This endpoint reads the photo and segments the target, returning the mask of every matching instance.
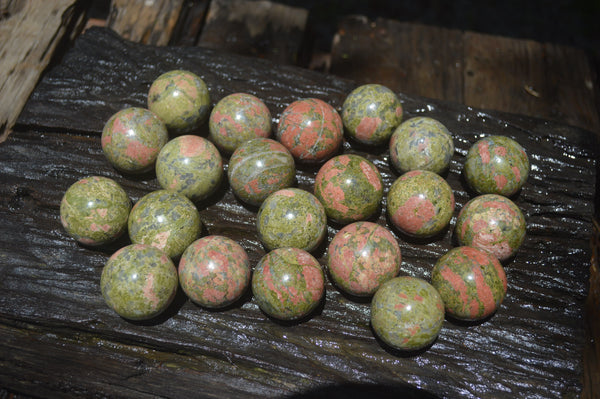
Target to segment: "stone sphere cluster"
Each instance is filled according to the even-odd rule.
[[[402,259],[399,237],[435,240],[446,233],[455,210],[454,193],[444,177],[454,153],[453,135],[441,122],[429,117],[416,117],[403,121],[403,108],[397,96],[385,86],[375,84],[361,85],[347,95],[340,112],[319,98],[302,98],[287,105],[274,128],[269,108],[256,96],[242,92],[227,95],[212,108],[208,87],[200,77],[189,71],[173,70],[158,77],[148,89],[148,108],[121,109],[106,122],[100,143],[108,162],[125,175],[140,175],[154,170],[161,189],[145,194],[133,207],[125,190],[108,177],[90,176],[76,182],[65,192],[60,209],[61,222],[68,234],[85,246],[105,245],[127,232],[132,243],[113,253],[102,270],[100,288],[107,305],[122,317],[132,320],[154,319],[169,307],[179,286],[194,304],[215,310],[235,305],[249,288],[260,309],[274,319],[299,321],[311,316],[324,298],[326,279],[350,297],[370,298],[371,326],[384,345],[403,351],[423,350],[436,340],[446,316],[460,320],[481,321],[495,313],[507,293],[507,278],[501,263],[515,256],[525,237],[525,217],[509,196],[516,195],[529,177],[528,156],[515,140],[501,136],[485,136],[468,151],[463,169],[464,177],[474,195],[457,216],[455,230],[459,245],[440,257],[432,269],[430,282],[413,276],[400,276]],[[245,249],[229,237],[214,235],[203,236],[203,225],[197,203],[216,193],[225,178],[237,199],[256,211],[256,232],[267,253],[253,266]],[[344,137],[369,149],[388,145],[390,165],[400,174],[390,187],[385,187],[377,166],[364,157],[343,151]],[[297,164],[317,166],[313,193],[295,187]],[[385,202],[389,227],[371,221],[382,209]],[[326,265],[321,265],[312,252],[327,247]],[[208,121],[208,139],[194,134]],[[328,225],[339,229],[332,240],[326,243]],[[226,174],[223,161],[229,157]]]

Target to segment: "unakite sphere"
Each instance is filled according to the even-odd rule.
[[[214,193],[219,186],[224,173],[221,155],[215,146],[209,141],[203,137],[191,135],[185,135],[174,138],[163,147],[158,156],[156,164],[156,175],[161,188],[177,192],[195,201],[202,200]]]
[[[278,190],[292,186],[295,180],[295,165],[293,157],[282,144],[274,140],[266,138],[258,138],[246,142],[238,147],[230,158],[228,170],[229,183],[235,195],[244,202],[258,207],[269,195]]]
[[[378,145],[387,144],[395,128],[401,123],[403,114],[403,108],[396,94],[388,88],[382,85],[376,84],[367,84],[358,87],[351,92],[346,98],[343,104],[342,111],[342,116],[343,124],[347,131],[350,137],[361,143],[369,145]]]
[[[506,196],[511,196],[520,190],[528,178],[530,166],[529,159],[522,146],[511,138],[503,136],[490,136],[482,139],[473,144],[467,154],[464,166],[464,176],[470,187],[479,194],[498,194]]]
[[[286,188],[278,191],[267,197],[259,209],[257,217],[257,228],[260,239],[267,249],[271,250],[282,247],[293,247],[309,251],[315,249],[322,241],[326,235],[327,219],[324,208],[317,198],[309,192],[295,188]]]
[[[186,197],[173,191],[163,190],[158,190],[145,195],[134,205],[129,218],[128,224],[130,240],[135,243],[152,245],[165,252],[169,257],[174,258],[180,256],[189,245],[198,238],[201,231],[202,225],[198,211],[192,202]]]
[[[62,225],[69,235],[81,243],[87,245],[101,245],[113,241],[122,235],[126,230],[129,213],[131,209],[131,202],[128,196],[121,186],[113,180],[105,177],[93,176],[81,179],[70,186],[65,193],[60,203],[60,216]]]
[[[480,320],[489,316],[497,310],[506,295],[507,287],[507,279],[503,268],[499,261],[489,252],[472,247],[462,246],[450,250],[437,261],[432,271],[432,284],[438,291],[445,305],[445,309],[448,314],[458,319],[467,320]]]
[[[315,195],[322,203],[329,218],[338,223],[348,223],[369,218],[378,210],[383,196],[383,184],[381,176],[376,166],[368,160],[360,156],[352,154],[344,154],[335,157],[326,162],[320,169],[315,179],[314,191]]]
[[[200,77],[190,71],[180,70],[173,70],[160,75],[152,84],[148,93],[148,108],[158,116],[165,124],[168,130],[176,134],[186,134],[197,130],[208,117],[210,109],[210,95],[206,84]]]
[[[168,140],[168,133],[164,123],[153,112],[142,108],[133,107],[121,110],[112,116],[104,126],[101,138],[101,144],[104,154],[109,162],[118,170],[126,173],[137,174],[152,170],[159,152]]]
[[[342,144],[343,138],[343,126],[341,118],[337,111],[329,104],[319,99],[312,98],[298,100],[292,103],[281,114],[276,134],[277,138],[290,152],[297,161],[308,163],[317,163],[325,161],[337,153]]]
[[[132,320],[146,320],[158,316],[170,305],[174,298],[178,287],[178,281],[177,270],[169,257],[163,252],[153,246],[140,244],[132,244],[121,249],[111,256],[102,270],[100,285],[102,294],[107,305],[122,317]]]
[[[516,204],[506,197],[495,194],[486,194],[474,198],[465,204],[459,213],[456,223],[456,235],[460,245],[476,247],[488,251],[501,261],[507,260],[516,254],[523,242],[526,234],[526,223],[524,215]]]
[[[446,170],[450,163],[454,150],[454,145],[452,136],[448,129],[440,122],[430,117],[415,117],[407,120],[399,125],[392,135],[390,141],[390,155],[392,163],[399,172],[404,173],[413,170],[427,170],[439,174]]]
[[[389,191],[387,199],[387,213],[394,226],[408,235],[425,238],[433,236],[441,232],[449,223],[452,217],[455,206],[454,195],[450,186],[443,178],[433,172],[417,170],[408,172],[399,177],[392,185]]]
[[[328,249],[328,269],[333,282],[345,292],[358,296],[370,296],[385,282],[396,276],[400,272],[401,260],[401,251],[398,243],[390,231],[384,227],[372,222],[360,221],[348,225],[341,229],[333,238]]]
[[[271,115],[269,110],[265,104],[258,98],[252,95],[244,93],[234,93],[225,97],[218,102],[213,109],[209,118],[209,130],[210,138],[218,148],[228,153],[232,153],[242,144],[249,140],[257,138],[268,138],[271,134]]]
[[[318,261],[306,251],[296,248],[278,248],[266,254],[256,266],[252,278],[252,291],[256,302],[265,313],[280,320],[295,320],[307,316],[318,306],[325,291],[325,281],[322,269]]]
[[[397,349],[407,351],[413,351],[425,348],[437,338],[442,327],[445,314],[443,301],[437,290],[430,284],[422,279],[411,277],[396,277],[384,283],[377,291],[373,297],[371,304],[371,324],[376,335],[386,344]]]
[[[210,308],[221,308],[231,304],[240,298],[249,285],[251,273],[248,256],[245,250],[236,242],[228,237],[212,235],[195,240],[184,252],[179,262],[179,278],[182,289],[191,300],[198,305]]]

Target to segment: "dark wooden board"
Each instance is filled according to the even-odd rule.
[[[27,104],[14,133],[0,148],[0,355],[0,386],[27,394],[59,397],[64,395],[126,397],[175,396],[210,397],[269,397],[323,395],[338,397],[366,397],[390,387],[393,394],[451,397],[575,397],[582,392],[582,353],[584,346],[583,308],[587,294],[596,172],[595,140],[590,132],[538,119],[468,108],[457,104],[400,94],[407,116],[426,115],[439,119],[453,132],[457,149],[447,178],[455,192],[458,210],[470,197],[459,175],[468,146],[484,134],[505,134],[518,140],[529,152],[533,166],[529,182],[515,200],[527,217],[528,235],[520,253],[505,267],[509,280],[509,294],[497,314],[485,322],[469,325],[446,320],[439,338],[427,351],[409,356],[385,348],[375,339],[369,325],[369,303],[346,297],[328,283],[325,301],[312,317],[300,323],[278,323],[262,314],[249,294],[237,305],[222,311],[208,311],[190,303],[181,293],[163,317],[147,323],[133,323],[118,317],[103,303],[98,284],[103,264],[114,250],[128,243],[127,238],[106,248],[87,248],[76,244],[60,227],[59,202],[68,185],[87,175],[106,175],[121,183],[134,201],[159,186],[153,176],[132,179],[113,170],[103,157],[98,136],[109,115],[126,106],[145,106],[147,88],[155,77],[168,69],[187,68],[199,74],[209,85],[213,102],[235,91],[245,91],[263,98],[276,119],[285,106],[296,99],[309,96],[324,99],[339,109],[353,82],[318,73],[201,48],[154,47],[128,43],[106,29],[92,28],[79,38],[60,64],[46,74]],[[241,242],[254,264],[265,252],[256,237],[254,210],[240,205],[227,186],[199,206],[207,233],[227,235]],[[403,252],[402,274],[428,278],[434,261],[454,245],[451,228],[435,240],[419,243],[396,234]],[[376,162],[387,188],[398,175],[389,166],[386,148],[368,149],[345,143],[344,151],[362,154]],[[315,168],[301,167],[298,173],[298,185],[311,191]],[[386,225],[385,200],[376,222]],[[325,264],[325,245],[314,253]],[[329,240],[337,230],[337,226],[329,226]]]

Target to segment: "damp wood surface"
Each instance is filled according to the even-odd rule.
[[[61,228],[58,208],[64,191],[78,179],[91,175],[109,176],[121,184],[134,202],[159,186],[153,175],[132,178],[116,172],[103,157],[99,138],[105,121],[115,112],[127,106],[145,106],[147,89],[156,77],[169,69],[188,69],[200,75],[208,85],[213,103],[233,92],[248,92],[266,101],[275,121],[289,102],[306,97],[322,98],[339,110],[345,97],[358,83],[306,70],[201,48],[159,47],[132,44],[106,29],[92,28],[77,39],[73,48],[43,77],[26,105],[11,136],[0,147],[0,276],[0,386],[26,395],[141,398],[166,396],[278,398],[285,397],[368,397],[383,392],[410,397],[462,397],[550,398],[577,397],[583,392],[584,308],[588,290],[597,157],[592,132],[540,119],[470,108],[454,103],[399,93],[406,116],[431,116],[443,122],[454,135],[456,150],[447,177],[458,202],[451,227],[460,209],[471,197],[460,175],[468,147],[483,135],[498,134],[514,137],[528,151],[533,168],[527,184],[514,201],[524,212],[528,225],[527,237],[517,256],[505,266],[508,279],[508,295],[496,315],[483,322],[471,324],[445,320],[440,336],[431,347],[421,353],[405,354],[387,348],[375,338],[369,324],[369,303],[344,296],[328,281],[324,301],[311,317],[299,323],[278,323],[261,312],[249,292],[241,301],[223,311],[209,311],[193,304],[180,292],[165,314],[153,321],[132,323],[117,316],[103,302],[99,285],[102,267],[112,252],[129,243],[126,237],[106,247],[90,248],[76,244]],[[236,240],[247,250],[253,266],[265,253],[255,231],[256,210],[241,205],[226,184],[213,196],[197,205],[207,234],[221,234]],[[428,279],[435,260],[455,245],[451,228],[432,240],[415,242],[393,230],[403,254],[401,274]],[[343,151],[360,154],[373,161],[382,174],[386,190],[399,175],[390,167],[386,148],[367,148],[346,142]],[[317,168],[298,166],[297,187],[311,191]],[[374,221],[388,227],[384,202]],[[328,252],[324,244],[313,253],[325,265]],[[340,228],[328,226],[328,242]],[[197,134],[206,135],[206,126]]]

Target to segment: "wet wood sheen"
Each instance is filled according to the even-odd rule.
[[[0,147],[0,318],[0,386],[22,393],[46,397],[70,395],[140,398],[162,396],[279,398],[284,396],[305,397],[317,393],[333,397],[400,397],[471,397],[542,398],[578,396],[582,390],[584,334],[583,311],[588,285],[596,171],[593,135],[586,131],[541,120],[496,112],[485,112],[452,103],[400,94],[407,117],[425,115],[439,119],[454,135],[457,148],[447,179],[456,194],[457,212],[470,199],[460,175],[466,151],[482,134],[505,134],[518,140],[530,154],[532,169],[528,183],[515,200],[526,216],[529,234],[516,258],[506,265],[508,296],[496,315],[481,323],[470,325],[446,320],[438,340],[425,352],[407,355],[386,348],[374,337],[369,324],[369,303],[344,296],[328,282],[325,301],[315,314],[300,323],[280,323],[266,317],[247,294],[241,302],[223,311],[208,311],[192,304],[180,293],[165,315],[151,322],[133,323],[118,317],[104,303],[98,286],[103,265],[112,252],[129,242],[125,239],[104,248],[85,248],[68,237],[59,222],[59,202],[65,190],[78,179],[90,175],[108,176],[120,182],[134,201],[159,186],[153,175],[132,179],[115,172],[103,157],[99,137],[105,121],[116,111],[127,106],[145,106],[147,89],[155,77],[169,69],[184,68],[199,74],[209,86],[213,103],[231,92],[244,91],[264,99],[276,121],[283,108],[298,98],[319,97],[338,109],[356,83],[304,70],[200,48],[155,47],[133,44],[104,29],[94,28],[79,38],[61,63],[46,74],[27,104],[12,135]],[[198,205],[208,234],[222,234],[237,240],[248,252],[253,265],[265,254],[255,232],[255,211],[240,204],[225,184],[217,194]],[[394,232],[403,252],[402,274],[428,279],[435,260],[454,245],[451,228],[432,241],[417,242]],[[398,174],[390,169],[386,148],[370,149],[346,143],[343,151],[365,155],[378,166],[388,189]],[[298,186],[311,191],[316,169],[299,167]],[[314,253],[324,265],[327,253],[325,244]],[[386,226],[385,200],[376,221]],[[340,227],[330,225],[329,241]]]

